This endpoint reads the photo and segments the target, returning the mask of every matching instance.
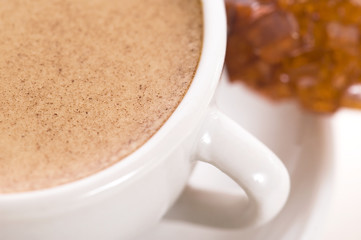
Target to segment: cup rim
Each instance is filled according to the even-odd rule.
[[[160,142],[163,137],[171,132],[173,127],[178,125],[186,115],[195,113],[195,110],[201,106],[204,108],[209,104],[216,89],[223,67],[224,62],[227,30],[225,8],[223,0],[201,0],[203,13],[203,43],[200,58],[196,72],[191,84],[183,99],[169,118],[162,126],[148,141],[122,160],[107,168],[89,176],[69,183],[49,188],[31,191],[5,194],[0,194],[0,206],[17,206],[25,202],[32,203],[41,204],[41,199],[52,200],[56,200],[60,196],[78,200],[87,197],[94,195],[102,191],[102,186],[112,187],[112,185],[120,184],[139,174],[149,166],[145,162],[149,158],[142,156],[148,151],[156,146]],[[114,176],[116,172],[117,180],[107,177],[111,175]]]

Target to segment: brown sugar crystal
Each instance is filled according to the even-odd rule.
[[[361,46],[360,42],[361,24],[361,1],[353,0],[344,1],[340,0],[260,0],[256,1],[234,0],[226,0],[229,29],[229,34],[226,58],[226,65],[231,80],[240,80],[264,95],[272,99],[287,99],[292,97],[298,100],[303,107],[311,111],[325,113],[334,112],[341,106],[357,108],[361,108]]]

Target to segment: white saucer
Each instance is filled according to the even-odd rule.
[[[235,230],[211,228],[187,223],[164,220],[150,231],[143,235],[139,240],[197,240],[201,239],[210,240],[265,240],[305,240],[318,239],[325,213],[328,209],[332,185],[333,157],[332,121],[328,118],[304,113],[293,103],[272,103],[253,93],[238,83],[231,84],[224,74],[216,95],[216,102],[220,109],[261,140],[283,160],[291,176],[292,188],[289,200],[282,212],[272,221],[266,225],[256,229]],[[194,187],[216,190],[223,194],[242,194],[238,186],[230,179],[207,164],[198,164],[193,174],[189,184]]]

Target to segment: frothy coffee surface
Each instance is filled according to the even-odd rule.
[[[202,17],[200,1],[194,0],[39,0],[35,1],[15,0],[2,0],[0,6],[0,193],[19,192],[46,188],[70,182],[90,175],[112,165],[138,148],[154,134],[169,117],[182,99],[192,80],[198,63],[202,42]]]

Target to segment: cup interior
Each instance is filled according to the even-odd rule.
[[[157,132],[141,147],[131,154],[112,166],[88,177],[66,184],[47,189],[9,194],[0,194],[0,205],[16,206],[25,202],[31,204],[41,204],[42,201],[53,201],[58,202],[65,198],[77,200],[88,197],[117,185],[122,184],[137,175],[146,170],[149,163],[148,159],[152,158],[156,159],[160,156],[161,146],[174,144],[177,140],[171,137],[174,133],[181,134],[175,130],[181,125],[186,125],[187,133],[196,127],[212,98],[217,86],[223,67],[225,53],[226,39],[226,20],[224,4],[223,0],[202,0],[203,16],[203,44],[200,58],[196,73],[189,89],[175,111]],[[158,164],[155,161],[151,164]]]

